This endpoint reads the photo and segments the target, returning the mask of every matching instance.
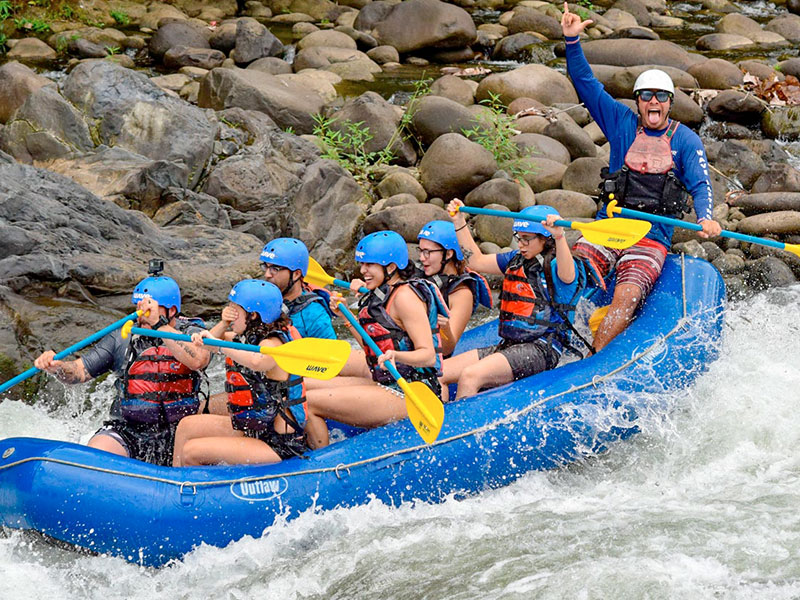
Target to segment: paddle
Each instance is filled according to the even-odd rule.
[[[616,223],[609,219],[602,219],[588,223],[581,223],[572,221],[560,220],[555,221],[555,225],[578,230],[590,242],[617,249],[627,248],[635,244],[649,232],[651,225],[638,220],[621,219]],[[458,211],[473,214],[479,214],[509,218],[520,219],[542,223],[542,220],[523,213],[490,209],[461,206]]]
[[[260,353],[272,356],[280,368],[289,373],[324,380],[331,379],[339,373],[349,357],[351,347],[346,341],[314,338],[303,338],[286,343],[279,347],[268,347],[208,338],[202,340],[204,345],[242,350]],[[154,330],[135,327],[131,325],[123,328],[121,335],[125,338],[130,334],[188,342],[192,341],[189,335]]]
[[[406,406],[409,418],[417,431],[424,441],[429,444],[436,440],[443,424],[444,412],[442,401],[422,382],[407,382],[400,374],[390,361],[385,361],[384,366],[396,381],[405,394]],[[352,324],[354,328],[377,356],[384,354],[363,328],[356,318],[343,303],[339,302],[338,307],[344,317]]]
[[[313,285],[323,287],[327,285],[334,285],[346,289],[350,289],[350,284],[346,281],[337,279],[327,274],[320,264],[313,258],[309,257],[309,263],[307,273],[304,277],[304,280]],[[360,293],[365,294],[369,292],[367,288],[362,286],[359,290]]]
[[[626,208],[618,207],[615,199],[607,204],[607,212],[610,217],[616,214],[674,226],[696,231],[702,231],[702,226],[697,224]],[[720,234],[720,236],[752,243],[781,249],[792,253],[800,257],[800,244],[788,244],[767,238],[759,237],[723,230]]]
[[[141,311],[136,311],[117,321],[60,352],[54,355],[54,360],[61,360],[74,353],[84,348],[140,316]],[[18,383],[31,377],[41,370],[35,367],[31,368],[16,376],[0,385],[0,393],[4,392]]]

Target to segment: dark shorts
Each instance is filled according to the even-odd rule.
[[[308,450],[305,434],[291,433],[281,434],[270,428],[263,431],[244,430],[246,436],[262,441],[275,451],[282,460],[298,456],[300,456]]]
[[[615,249],[597,245],[580,238],[573,247],[575,255],[586,260],[595,272],[604,278],[616,267],[616,284],[632,284],[638,286],[642,291],[642,300],[648,295],[662,271],[668,249],[656,241],[644,238],[631,247],[623,249]]]
[[[130,458],[162,466],[171,466],[172,464],[176,428],[177,424],[169,425],[166,429],[159,425],[142,424],[120,419],[112,419],[106,422],[94,435],[107,435],[114,439],[125,448]]]
[[[554,350],[551,345],[543,340],[539,340],[532,342],[511,344],[504,342],[491,346],[477,349],[479,360],[485,358],[491,354],[498,353],[505,357],[511,368],[514,380],[516,380],[542,372],[556,367],[560,358],[559,353]]]

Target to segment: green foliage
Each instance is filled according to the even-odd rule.
[[[112,56],[119,54],[121,52],[121,48],[118,46],[106,46],[105,49],[108,54]]]
[[[423,79],[414,82],[414,92],[406,106],[405,112],[390,139],[383,149],[375,151],[367,151],[368,144],[374,137],[363,121],[354,123],[348,120],[340,121],[334,118],[327,118],[321,115],[315,115],[314,120],[316,124],[313,132],[319,139],[323,158],[335,160],[361,184],[367,184],[375,172],[388,165],[395,157],[393,146],[398,139],[410,133],[409,128],[414,109],[418,99],[429,92],[430,80]]]
[[[0,53],[6,53],[8,49],[7,46],[7,36],[4,34],[0,33]]]
[[[0,0],[0,21],[4,21],[12,15],[13,11],[13,6],[10,0]]]
[[[490,99],[481,101],[490,110],[479,113],[476,117],[476,126],[470,129],[462,129],[463,134],[492,153],[500,169],[506,170],[512,177],[519,178],[532,171],[521,159],[530,156],[530,152],[522,151],[512,138],[519,133],[514,128],[513,118],[507,114],[506,107],[501,101],[499,95],[490,92]]]
[[[109,14],[116,23],[121,26],[128,26],[131,22],[129,15],[123,11],[112,10]]]
[[[51,31],[50,24],[42,19],[37,18],[31,19],[23,17],[14,19],[14,24],[17,30],[26,31],[31,31],[35,33],[46,33]]]
[[[58,12],[59,16],[65,20],[70,20],[76,15],[76,11],[72,7],[67,4],[63,4]]]

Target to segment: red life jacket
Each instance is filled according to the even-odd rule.
[[[427,381],[441,376],[442,349],[438,323],[438,314],[449,315],[447,307],[438,289],[429,281],[418,279],[412,279],[399,282],[390,288],[386,283],[366,295],[360,300],[358,318],[360,323],[382,352],[390,350],[405,351],[414,350],[413,342],[407,332],[394,321],[388,312],[396,290],[402,285],[408,285],[425,304],[436,356],[436,364],[432,367],[414,367],[397,361],[397,370],[407,381]],[[388,371],[378,367],[377,355],[367,346],[364,353],[375,382],[389,385],[395,381]]]
[[[120,409],[123,417],[132,421],[151,424],[162,423],[176,423],[183,417],[197,413],[199,406],[198,392],[200,384],[200,373],[192,370],[174,357],[166,346],[159,345],[161,341],[151,338],[142,338],[137,336],[130,344],[127,365],[123,379]]]
[[[303,377],[290,374],[287,381],[277,381],[269,378],[265,373],[247,368],[226,357],[226,378],[225,389],[228,395],[228,406],[234,429],[240,430],[263,431],[271,428],[276,415],[280,414],[296,432],[302,432],[306,419],[305,389]],[[284,343],[301,337],[294,326],[289,326],[288,330],[280,329],[271,331],[265,336],[257,335],[262,338],[277,337]],[[246,337],[243,342],[257,345],[263,340]]]

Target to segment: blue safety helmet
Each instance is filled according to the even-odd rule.
[[[149,297],[156,301],[158,305],[168,309],[174,306],[179,313],[181,309],[181,296],[178,284],[172,278],[164,276],[158,276],[156,277],[148,277],[139,282],[134,288],[132,296],[132,303],[135,304],[144,299]]]
[[[249,279],[238,282],[229,293],[228,299],[237,304],[248,312],[256,312],[260,316],[263,323],[269,324],[277,320],[281,315],[281,309],[283,300],[282,295],[278,287],[272,283],[262,280]]]
[[[546,237],[551,237],[550,232],[545,229],[540,222],[520,219],[515,219],[513,223],[513,231],[518,232],[536,234]],[[519,213],[536,218],[539,221],[544,221],[549,214],[559,214],[553,207],[545,205],[538,205],[525,208]]]
[[[402,236],[395,231],[378,231],[366,236],[358,243],[355,253],[355,261],[361,263],[374,263],[386,266],[393,263],[400,269],[406,268],[409,261],[408,249]]]
[[[454,224],[449,221],[435,220],[429,222],[423,226],[418,235],[418,239],[427,239],[440,245],[446,250],[453,250],[457,260],[463,260],[463,253],[458,242]]]
[[[277,238],[267,243],[264,247],[260,255],[260,262],[271,264],[290,269],[291,271],[300,270],[304,277],[307,273],[309,262],[309,253],[305,244],[300,240],[293,238]]]

